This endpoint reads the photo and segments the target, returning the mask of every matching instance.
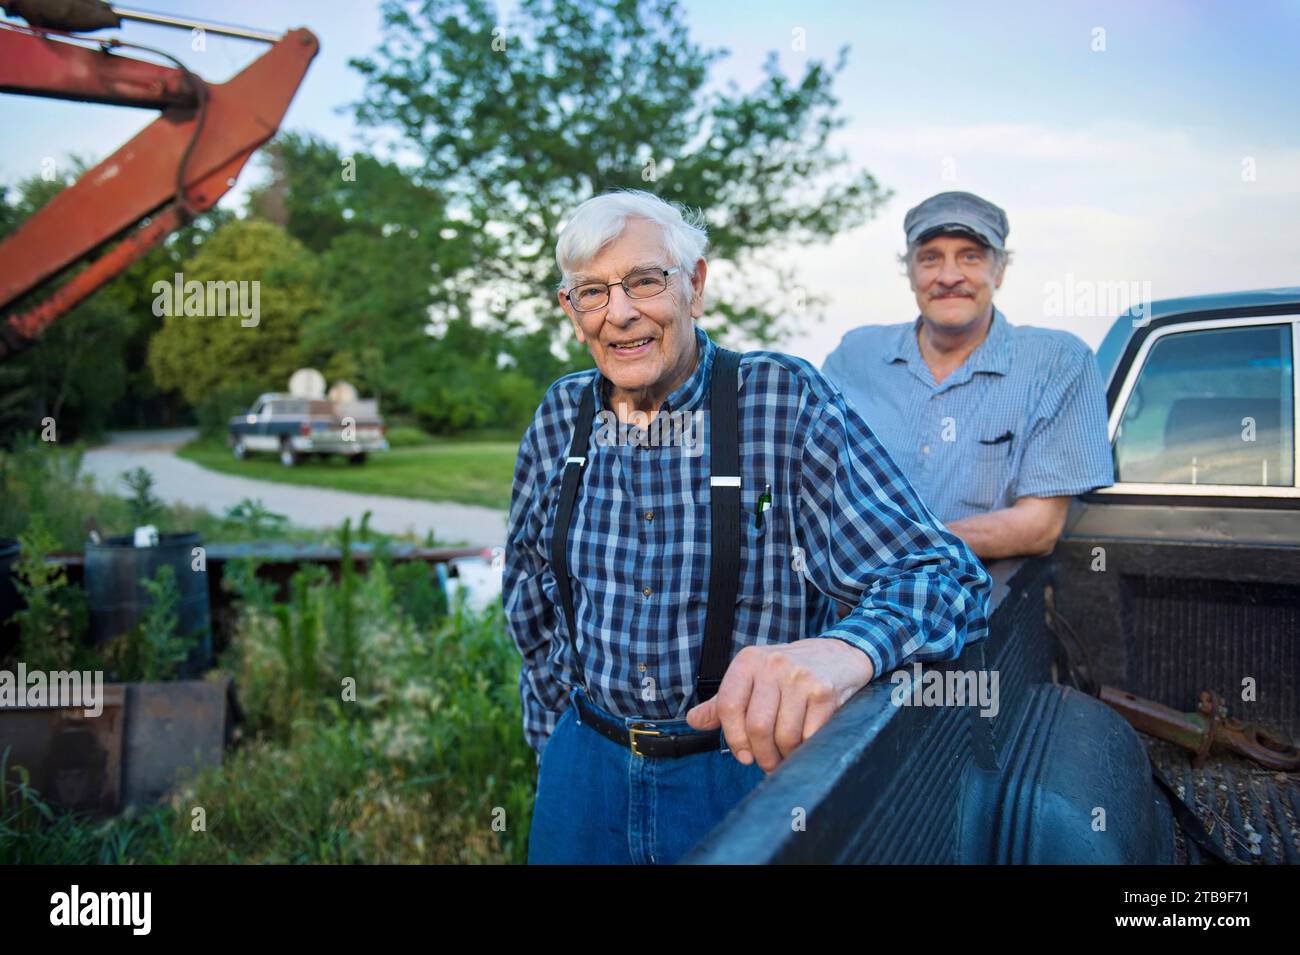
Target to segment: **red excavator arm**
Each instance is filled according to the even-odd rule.
[[[103,3],[8,0],[5,11],[22,15],[33,27],[0,20],[0,92],[159,109],[162,115],[127,143],[64,190],[0,244],[0,359],[27,346],[49,325],[199,213],[211,208],[233,185],[252,153],[274,135],[320,44],[307,29],[295,29],[278,37],[253,31],[111,8]],[[74,30],[116,25],[118,16],[270,42],[270,50],[224,84],[208,84],[181,64],[171,68],[121,55],[115,51],[134,44],[80,37],[50,27],[62,25]],[[86,257],[121,239],[42,302],[13,311],[14,304]],[[87,7],[108,23],[84,19]]]

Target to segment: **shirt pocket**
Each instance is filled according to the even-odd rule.
[[[783,581],[783,566],[786,530],[782,524],[785,514],[774,504],[763,513],[761,526],[756,526],[755,513],[757,499],[763,492],[755,490],[753,498],[748,499],[742,493],[741,518],[740,575],[737,585],[736,603],[757,607],[771,605],[780,593]]]
[[[1007,429],[990,429],[989,433],[980,435],[968,462],[961,470],[961,486],[960,499],[963,504],[984,511],[994,510],[1003,506],[1004,493],[1009,483],[1015,437],[995,443],[988,443],[1007,433]]]

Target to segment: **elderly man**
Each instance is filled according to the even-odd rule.
[[[1082,341],[1068,332],[1009,324],[993,303],[993,292],[1001,286],[1008,255],[1003,244],[1009,228],[1004,210],[969,192],[946,192],[934,196],[907,212],[905,264],[921,315],[913,321],[896,325],[868,325],[851,330],[824,362],[823,373],[850,399],[932,511],[983,559],[1049,554],[1062,530],[1071,497],[1114,482],[1107,436],[1105,400],[1094,355]]]
[[[694,321],[705,312],[706,234],[673,206],[643,191],[593,197],[577,209],[558,240],[559,303],[597,368],[565,376],[550,387],[520,445],[509,513],[503,596],[509,629],[523,657],[520,685],[525,736],[540,758],[529,852],[530,862],[671,863],[692,847],[743,797],[865,684],[913,660],[948,660],[985,633],[990,579],[970,550],[935,521],[860,418],[808,362],[773,352],[734,353],[717,347]],[[836,602],[852,605],[852,612],[837,620]]]

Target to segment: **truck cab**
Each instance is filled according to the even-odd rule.
[[[1296,864],[1300,858],[1300,661],[1300,460],[1294,429],[1300,414],[1294,360],[1300,348],[1300,287],[1156,301],[1118,317],[1098,350],[1117,482],[1073,501],[1063,536],[1051,556],[990,565],[995,582],[989,637],[965,648],[960,659],[929,668],[942,679],[998,672],[999,706],[908,706],[889,675],[864,688],[743,801],[684,861],[718,863],[815,862],[1196,864],[1211,861]],[[1120,712],[1189,714],[1179,732],[1138,732]]]

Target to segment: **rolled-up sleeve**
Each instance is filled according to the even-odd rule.
[[[966,543],[945,529],[928,510],[861,417],[839,396],[815,407],[804,447],[796,529],[808,579],[824,594],[854,609],[845,617],[815,636],[844,640],[867,654],[873,662],[875,679],[913,661],[949,660],[958,656],[966,644],[986,636],[991,579]]]
[[[541,538],[545,505],[543,494],[547,481],[536,450],[535,427],[530,427],[522,439],[514,473],[503,569],[503,605],[507,629],[522,657],[519,686],[525,738],[539,756],[562,711],[563,688],[556,685],[547,667],[547,659],[556,630],[556,610],[544,593],[543,581],[547,566]]]
[[[1012,497],[1072,496],[1113,484],[1113,463],[1107,436],[1107,409],[1099,371],[1093,353],[1081,341],[1063,355],[1046,376],[1048,385],[1027,438]]]

